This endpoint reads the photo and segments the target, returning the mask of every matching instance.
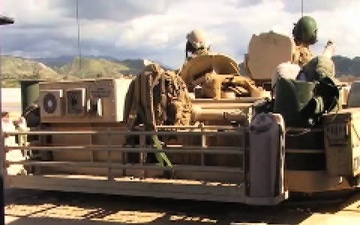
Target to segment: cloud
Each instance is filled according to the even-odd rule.
[[[141,16],[145,16],[151,14],[160,14],[165,12],[173,0],[168,1],[164,0],[154,0],[150,1],[136,0],[123,0],[119,1],[109,0],[104,1],[94,0],[78,0],[79,16],[81,19],[94,20],[116,20],[117,22],[121,22],[133,19]],[[66,12],[66,16],[71,17],[76,17],[76,0],[73,0],[71,5],[68,1],[61,0],[57,0],[53,2],[53,7],[58,8],[62,8]]]
[[[238,8],[242,8],[250,6],[257,5],[265,1],[263,0],[225,0],[225,4],[230,4],[228,5],[234,6]]]
[[[191,29],[202,28],[207,32],[214,51],[226,53],[239,61],[243,61],[243,56],[246,52],[251,35],[272,30],[290,36],[293,25],[301,16],[301,1],[275,0],[181,0],[153,0],[149,1],[137,0],[79,0],[79,15],[81,46],[83,54],[103,55],[121,58],[146,58],[160,62],[173,67],[179,67],[184,59],[185,36]],[[78,51],[77,41],[78,35],[78,30],[76,18],[76,0],[3,0],[1,13],[15,18],[15,24],[2,29],[2,50],[4,54],[16,54],[22,56],[43,57],[67,55],[76,55]],[[341,0],[325,1],[327,0],[309,1],[304,1],[304,13],[312,16],[317,20],[319,28],[319,42],[313,48],[315,52],[320,53],[328,39],[334,40],[337,47],[337,54],[353,57],[360,53],[360,48],[357,43],[360,38],[360,31],[355,21],[359,21],[360,2],[353,0],[348,0],[345,5]]]
[[[304,13],[304,14],[308,14],[313,13],[319,11],[333,11],[341,9],[358,2],[357,0],[347,0],[346,3],[342,0],[318,0],[314,1],[304,0],[291,1],[285,0],[279,0],[283,2],[285,11],[287,11],[293,13],[300,13],[302,8]]]
[[[16,26],[20,26],[25,27],[30,26],[34,27],[35,26],[44,27],[53,26],[64,21],[64,10],[61,8],[52,7],[53,2],[50,0],[44,0],[40,1],[34,0],[25,0],[27,1],[19,0],[3,0],[2,3],[2,12],[7,15],[15,18]]]
[[[27,33],[20,30],[12,30],[3,34],[2,35],[2,49],[3,53],[8,54],[27,57],[56,57],[62,55],[68,55],[73,53],[75,48],[77,44],[75,39],[63,37],[58,35],[57,32],[49,32],[45,35],[40,31]],[[26,41],[24,41],[24,37],[26,34]]]

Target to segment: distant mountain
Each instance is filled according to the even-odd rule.
[[[74,59],[78,57],[79,56],[73,55],[66,55],[57,57],[49,58],[32,58],[30,59],[42,63],[52,68],[59,68],[65,65],[66,64],[70,64]],[[117,61],[117,59],[113,57],[109,56],[99,56],[87,55],[89,56],[84,56],[84,58],[99,59],[104,59],[113,61]]]
[[[119,60],[109,57],[100,58],[97,56],[92,56],[82,57],[81,60],[77,57],[68,56],[64,56],[56,58],[46,58],[28,59],[10,56],[2,56],[2,69],[3,79],[2,81],[3,87],[19,87],[19,80],[24,79],[60,80],[69,80],[83,78],[87,79],[94,78],[112,78],[130,74],[134,75],[138,74],[142,71],[146,64],[150,63],[151,61],[143,59],[133,59]],[[336,75],[341,78],[351,80],[356,79],[360,79],[360,57],[356,57],[352,59],[341,56],[334,56],[333,58],[336,68]],[[240,70],[243,75],[247,74],[246,69],[243,63],[240,63]],[[172,68],[164,67],[170,69]]]
[[[93,58],[85,57],[81,58],[75,57],[71,63],[66,64],[56,70],[60,73],[67,76],[72,76],[82,78],[107,78],[116,77],[122,75],[127,75],[131,74],[134,75],[140,73],[140,71],[144,69],[145,65],[145,61],[140,59],[132,60],[117,61],[99,58]]]
[[[137,73],[143,69],[144,65],[150,62],[154,62],[156,61],[152,61],[145,59],[125,59],[121,60],[111,56],[99,56],[87,55],[80,58],[87,60],[87,59],[102,60],[110,61],[114,63],[117,63],[122,64],[130,68],[130,72],[133,73]],[[32,58],[29,60],[33,60],[39,62],[40,62],[56,70],[57,70],[66,65],[66,64],[70,64],[72,63],[74,59],[78,58],[78,56],[73,56],[69,55],[67,56],[63,56],[52,58]],[[164,68],[172,70],[172,68],[160,62],[155,62],[161,64]]]
[[[18,57],[6,56],[2,56],[1,66],[3,79],[2,81],[3,87],[19,87],[19,80],[26,79],[34,79],[55,80],[60,80],[64,77],[51,68],[42,63],[35,61]]]
[[[349,75],[357,77],[360,77],[360,57],[356,57],[352,59],[351,59],[347,57],[339,56],[334,56],[333,59],[334,62],[336,67],[336,74],[339,76],[344,76]]]
[[[72,62],[74,58],[74,56],[59,56],[61,57],[51,58],[34,58],[30,59],[42,63],[52,68],[59,68],[66,64],[68,64]]]
[[[2,56],[3,87],[19,87],[19,80],[26,79],[58,80],[70,80],[82,78],[88,79],[105,78],[111,78],[118,77],[122,75],[137,74],[142,70],[149,61],[148,60],[136,59],[119,60],[108,58],[109,59],[99,58],[94,56],[82,57],[81,60],[77,57],[66,56],[55,58],[49,58],[27,59],[19,57],[6,56]]]

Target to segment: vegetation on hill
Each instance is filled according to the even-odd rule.
[[[66,64],[59,68],[58,71],[60,73],[69,76],[74,76],[80,78],[96,78],[115,77],[121,75],[125,71],[131,70],[125,65],[104,59],[84,58],[80,58],[76,57],[70,64]]]
[[[58,62],[54,59],[38,59],[38,61],[17,57],[7,56],[2,56],[2,67],[3,79],[2,81],[3,87],[19,87],[19,81],[27,79],[39,79],[48,81],[61,80],[89,79],[106,78],[111,78],[118,77],[122,75],[137,74],[144,68],[144,60],[139,59],[119,61],[108,59],[89,57],[82,57],[81,62],[77,56],[69,62],[69,58],[59,57],[60,62]],[[69,63],[61,64],[61,61],[64,62],[68,61]]]
[[[8,56],[4,56],[1,58],[2,74],[2,83],[3,87],[19,87],[19,80],[35,79],[52,80],[61,80],[63,76],[58,73],[51,68],[41,63],[27,59],[16,57]]]
[[[70,63],[64,65],[58,69],[58,72],[66,76],[72,76],[80,78],[96,79],[97,78],[110,78],[117,77],[122,75],[137,74],[144,68],[144,60],[132,60],[116,61],[107,59],[99,58],[100,59],[94,58],[81,58],[81,60],[77,57]]]
[[[352,59],[348,58],[349,57],[338,56],[334,56],[333,59],[336,66],[336,74],[339,74],[337,75],[342,76],[351,75],[356,77],[360,77],[360,57],[356,57]]]
[[[34,59],[34,60],[10,56],[2,56],[1,58],[3,79],[2,82],[3,87],[19,87],[20,85],[19,81],[25,79],[38,79],[50,81],[55,80],[91,79],[104,78],[114,78],[122,75],[137,74],[144,68],[146,60],[140,59],[117,60],[112,58],[107,57],[99,58],[91,56],[89,57],[82,57],[80,62],[79,57],[61,57],[48,59],[44,58]],[[352,81],[356,79],[360,79],[360,57],[356,57],[352,59],[340,56],[334,56],[333,59],[335,63],[337,77],[344,81]],[[240,66],[242,74],[246,75],[246,70],[242,62]]]

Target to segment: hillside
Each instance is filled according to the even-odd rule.
[[[360,77],[360,57],[356,57],[352,59],[346,57],[338,56],[334,56],[333,59],[336,66],[337,75],[338,74],[341,76],[347,75],[351,75],[356,77]]]
[[[81,78],[92,78],[113,77],[122,73],[120,71],[125,69],[125,66],[116,64],[104,59],[81,58],[81,61],[79,61],[79,58],[75,58],[70,64],[66,64],[59,68],[58,72],[65,75],[69,75]]]
[[[26,59],[18,57],[6,56],[2,56],[3,87],[19,87],[19,80],[26,79],[57,80],[64,80],[100,78],[112,78],[130,74],[138,74],[144,67],[148,60],[139,59],[117,60],[109,57],[99,58],[92,56],[81,58],[81,71],[80,68],[80,62],[78,57],[72,58],[70,56],[64,57],[52,58]],[[349,80],[360,79],[360,57],[356,57],[352,59],[341,56],[334,56],[333,59],[336,66],[336,75],[345,81]],[[247,73],[242,62],[240,66],[243,75]]]
[[[57,69],[57,71],[65,76],[72,76],[80,78],[101,78],[116,77],[125,74],[138,74],[144,67],[144,60],[134,60],[116,61],[107,59],[99,58],[101,59],[95,58],[81,58],[81,62],[77,56],[72,62],[64,65]]]
[[[109,59],[90,57],[81,58],[81,71],[80,66],[79,58],[76,57],[71,59],[68,57],[62,57],[49,59],[43,58],[34,60],[17,57],[7,56],[2,56],[2,68],[3,78],[2,83],[3,87],[19,87],[20,85],[19,80],[28,79],[55,80],[72,80],[82,78],[86,79],[97,78],[111,78],[129,74],[138,74],[144,67],[146,60],[136,59],[132,60],[132,59],[120,61]]]
[[[74,58],[74,56],[58,56],[60,57],[50,58],[33,58],[32,60],[43,63],[44,64],[50,67],[55,69],[58,68],[62,67],[63,65],[68,64],[72,62]]]
[[[61,80],[63,76],[55,71],[51,68],[41,63],[31,60],[17,57],[7,56],[2,56],[1,63],[3,79],[2,81],[3,87],[19,87],[19,80],[26,79],[34,79],[55,80]]]

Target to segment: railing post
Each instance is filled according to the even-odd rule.
[[[111,154],[111,150],[109,150],[111,146],[112,143],[111,140],[110,128],[108,128],[107,131],[107,155],[108,171],[108,180],[113,180],[114,178],[112,172],[112,165]]]
[[[139,137],[139,144],[141,149],[147,148],[146,147],[146,142],[147,136],[144,134],[140,134]],[[147,154],[142,151],[140,153],[140,162],[141,166],[144,166],[146,162]],[[145,178],[146,178],[147,174],[147,170],[145,168],[142,172],[142,177]],[[140,127],[140,130],[143,131],[144,131],[144,127]]]

